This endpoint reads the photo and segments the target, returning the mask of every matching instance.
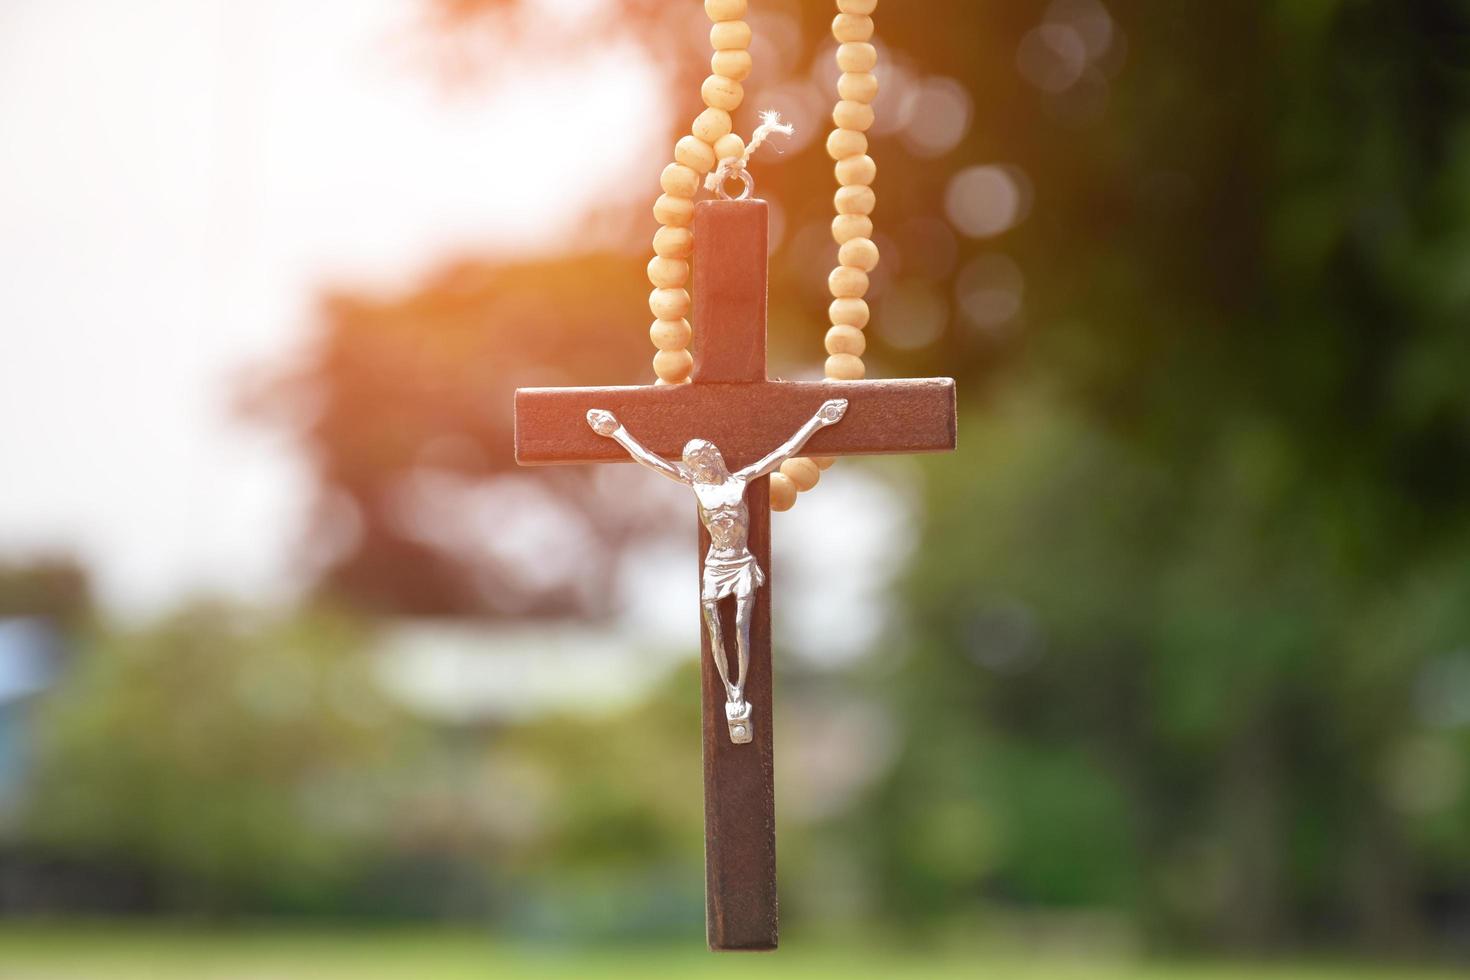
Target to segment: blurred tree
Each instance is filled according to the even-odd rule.
[[[988,861],[924,864],[897,848],[885,856],[895,907],[944,908],[985,889],[1044,903],[1104,900],[1135,905],[1166,942],[1202,941],[1252,948],[1327,936],[1400,947],[1470,915],[1466,657],[1470,620],[1470,396],[1463,382],[1470,304],[1463,268],[1470,251],[1469,7],[1462,3],[1237,5],[1211,8],[1140,2],[1111,5],[1128,32],[1130,65],[1102,128],[1051,127],[1022,158],[1045,201],[1014,239],[1026,276],[1031,343],[1012,385],[966,428],[967,455],[931,466],[930,531],[914,574],[911,658],[884,685],[899,688],[912,745],[884,794],[894,839],[914,841],[933,818],[924,790],[947,785],[981,815],[960,842]]]
[[[42,617],[65,627],[80,625],[85,618],[91,615],[93,603],[88,575],[81,564],[72,557],[53,557],[30,562],[0,565],[0,617]]]
[[[538,937],[697,934],[702,901],[700,796],[688,790],[698,784],[698,707],[688,670],[670,678],[646,703],[600,715],[550,716],[511,726],[486,721],[434,726],[409,718],[386,694],[375,672],[374,637],[357,620],[319,610],[277,620],[201,605],[148,630],[88,633],[68,677],[36,705],[37,757],[16,846],[0,850],[0,907],[11,914],[157,912],[193,916],[306,915],[491,921],[511,932]]]
[[[306,553],[323,557],[322,588],[367,609],[424,615],[549,614],[583,610],[583,594],[567,583],[549,590],[514,559],[485,550],[495,539],[488,526],[480,542],[446,521],[468,519],[449,494],[417,491],[459,487],[514,469],[511,402],[515,387],[594,378],[607,384],[638,371],[635,338],[604,343],[591,339],[629,333],[608,330],[609,310],[634,308],[642,299],[639,265],[633,258],[606,255],[503,265],[464,262],[447,269],[406,298],[378,300],[335,295],[323,302],[324,334],[309,362],[292,372],[268,379],[246,394],[247,411],[300,429],[320,481],[317,518]],[[591,473],[559,469],[536,475],[541,493],[589,516],[596,501]],[[622,522],[600,518],[581,522],[603,540],[588,543],[588,559],[594,569],[609,549],[633,536],[647,520]],[[491,498],[488,508],[503,515],[505,506]]]
[[[28,839],[46,853],[153,870],[156,904],[197,913],[333,908],[344,881],[389,850],[393,835],[414,824],[403,812],[413,794],[399,792],[425,747],[423,733],[415,731],[383,698],[370,678],[371,661],[357,654],[361,632],[340,617],[317,615],[279,623],[259,623],[242,614],[198,607],[155,629],[124,636],[98,632],[86,639],[67,679],[40,704],[36,721],[38,762],[27,808]]]

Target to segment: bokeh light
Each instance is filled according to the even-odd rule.
[[[909,121],[903,131],[904,144],[917,157],[931,157],[943,155],[956,147],[969,131],[973,114],[972,100],[967,90],[957,80],[946,78],[927,78],[907,93]]]
[[[992,238],[1007,232],[1026,219],[1031,207],[1031,184],[1022,171],[1012,166],[991,164],[966,168],[950,179],[945,196],[945,212],[956,230],[972,238]]]
[[[1023,308],[1024,276],[1019,266],[1006,255],[998,253],[982,253],[971,260],[963,267],[955,281],[955,295],[958,308],[971,327],[983,334],[1002,336],[1020,315]]]
[[[943,290],[931,281],[920,279],[902,279],[892,285],[883,297],[877,312],[877,330],[887,344],[898,350],[916,350],[930,345],[939,340],[948,326],[950,315],[949,302]]]

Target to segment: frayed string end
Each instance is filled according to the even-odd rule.
[[[789,137],[794,134],[794,128],[791,124],[783,122],[778,111],[772,110],[765,110],[760,113],[760,124],[753,133],[741,156],[727,158],[720,161],[718,166],[707,178],[705,184],[707,190],[715,191],[725,182],[746,169],[753,154],[773,135],[777,134]]]

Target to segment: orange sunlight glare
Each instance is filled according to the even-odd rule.
[[[577,218],[593,201],[646,193],[661,166],[658,123],[666,112],[659,73],[632,40],[612,38],[576,65],[547,62],[542,51],[503,56],[496,78],[446,93],[413,56],[424,5],[414,0],[163,0],[136,5],[87,0],[13,0],[0,6],[0,192],[1,319],[7,336],[0,377],[0,551],[12,557],[46,551],[74,552],[93,569],[102,599],[115,610],[146,615],[203,591],[268,602],[291,596],[289,549],[299,533],[308,494],[301,463],[278,436],[246,429],[228,414],[239,370],[288,357],[310,338],[314,298],[325,285],[399,289],[454,254],[575,248]],[[543,1],[548,17],[575,12],[579,0]]]

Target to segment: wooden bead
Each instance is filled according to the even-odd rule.
[[[831,294],[834,298],[861,298],[867,293],[869,286],[869,277],[863,270],[844,266],[837,266],[829,276],[829,286]]]
[[[861,358],[850,354],[838,354],[828,357],[825,366],[825,374],[828,379],[835,380],[862,380],[866,373],[865,366]]]
[[[682,350],[687,348],[692,338],[692,328],[687,319],[680,318],[667,320],[660,319],[653,321],[649,331],[650,339],[658,350]]]
[[[670,226],[683,227],[691,224],[694,212],[694,203],[689,197],[676,197],[667,193],[662,195],[656,200],[653,210],[655,217],[661,224]]]
[[[874,102],[879,90],[878,76],[867,72],[844,72],[838,79],[838,93],[842,99],[866,103]]]
[[[693,199],[696,195],[700,185],[700,176],[692,169],[682,164],[676,163],[671,163],[663,171],[661,177],[661,185],[664,191],[672,196]]]
[[[673,259],[687,259],[692,255],[693,239],[692,231],[688,227],[666,226],[660,228],[653,238],[653,245],[656,256]]]
[[[839,13],[834,19],[832,25],[832,35],[840,42],[868,42],[874,32],[874,23],[871,17],[857,14]]]
[[[657,288],[681,288],[687,283],[690,269],[688,261],[666,258],[656,256],[648,263],[647,272],[651,284]]]
[[[715,22],[737,20],[745,16],[748,4],[746,0],[705,0],[704,7],[708,18]]]
[[[844,13],[855,14],[869,16],[873,13],[877,5],[877,0],[837,0],[837,8]]]
[[[829,319],[833,325],[849,325],[860,330],[866,327],[870,320],[870,310],[868,305],[864,300],[855,298],[841,298],[833,300],[829,307]]]
[[[792,481],[799,492],[807,492],[814,488],[820,480],[821,472],[817,465],[809,459],[798,457],[785,461],[780,468],[780,473]]]
[[[711,145],[690,134],[680,139],[676,145],[674,156],[676,161],[693,170],[699,175],[707,174],[714,168],[717,162]]]
[[[839,128],[833,131],[829,136],[827,142],[827,151],[834,160],[841,160],[851,157],[866,154],[868,149],[868,140],[865,134],[859,131]]]
[[[876,196],[872,188],[860,185],[840,187],[833,198],[837,212],[841,214],[853,214],[870,215],[876,206]]]
[[[744,50],[749,47],[752,37],[752,31],[748,23],[742,20],[716,22],[710,30],[710,45],[716,51],[733,50]]]
[[[742,157],[745,149],[743,140],[738,134],[730,133],[723,137],[715,144],[714,149],[717,161],[723,161],[727,159]]]
[[[770,488],[770,505],[772,510],[778,512],[789,511],[796,503],[798,492],[795,484],[787,477],[779,472],[771,475],[769,482]]]
[[[833,34],[841,43],[836,57],[843,72],[838,84],[840,100],[831,114],[837,129],[828,136],[827,150],[837,164],[835,172],[840,188],[833,200],[838,213],[833,224],[833,235],[839,245],[839,265],[828,278],[833,300],[829,312],[833,324],[824,341],[829,357],[824,368],[828,379],[859,381],[867,375],[862,357],[868,344],[862,329],[869,323],[870,309],[862,298],[871,286],[867,273],[876,268],[881,254],[871,238],[873,226],[870,216],[877,203],[871,185],[876,176],[876,162],[869,156],[866,132],[876,122],[872,104],[878,92],[878,80],[871,72],[878,54],[869,41],[874,30],[870,15],[877,0],[838,1],[840,13],[833,23]],[[802,492],[814,487],[824,467],[811,460],[791,460],[781,470]]]
[[[838,214],[835,218],[833,224],[833,236],[839,246],[856,237],[871,237],[874,229],[872,219],[866,215],[854,214]]]
[[[717,140],[731,132],[733,127],[733,121],[728,111],[718,108],[710,107],[703,111],[695,120],[691,128],[692,135],[705,143],[714,144]]]
[[[659,350],[652,361],[657,377],[669,383],[679,383],[690,377],[693,366],[693,356],[686,350]]]
[[[837,126],[842,129],[866,132],[875,123],[875,112],[872,106],[866,103],[850,100],[842,100],[837,103],[832,114],[832,119]]]
[[[677,320],[687,316],[691,307],[691,298],[688,292],[681,288],[655,288],[650,295],[650,310],[657,319]]]
[[[847,325],[834,325],[827,333],[825,340],[826,349],[830,355],[843,354],[850,354],[861,357],[866,349],[866,338],[864,333],[857,328]]]
[[[838,183],[843,186],[862,185],[871,185],[877,177],[877,164],[871,156],[865,154],[840,160],[835,164],[835,172]]]
[[[743,88],[741,83],[717,74],[710,74],[701,86],[701,94],[707,106],[728,112],[738,108],[743,100]]]
[[[744,81],[750,74],[753,67],[753,60],[751,54],[744,50],[724,50],[714,52],[711,59],[711,70],[715,73],[737,81]]]
[[[860,42],[846,42],[839,45],[836,55],[837,64],[843,72],[864,73],[872,71],[877,62],[877,50],[872,44]]]
[[[839,265],[861,268],[866,272],[871,272],[879,263],[880,255],[877,245],[869,238],[854,238],[842,244],[839,250]]]
[[[831,468],[837,462],[837,457],[827,456],[829,457],[811,457],[812,461],[816,463],[819,469],[825,471]]]

